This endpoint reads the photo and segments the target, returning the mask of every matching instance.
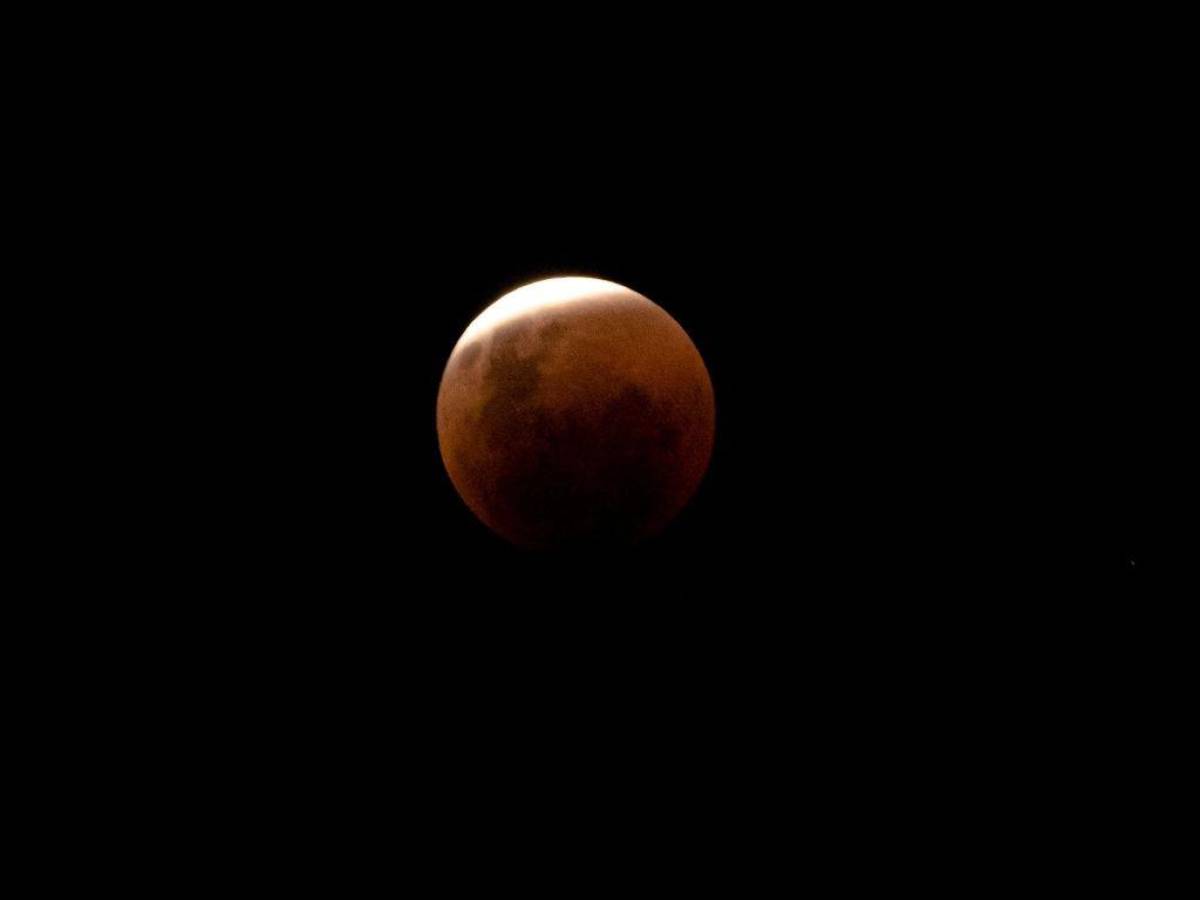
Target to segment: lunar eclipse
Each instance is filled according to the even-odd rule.
[[[484,310],[464,331],[447,362],[438,393],[436,419],[441,456],[453,484],[470,509],[490,529],[519,547],[553,548],[632,543],[660,532],[689,503],[708,466],[714,442],[715,413],[713,389],[706,366],[689,336],[669,314],[646,297],[614,282],[584,277],[557,277],[535,282],[510,291]]]

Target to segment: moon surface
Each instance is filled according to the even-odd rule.
[[[437,399],[437,429],[442,459],[456,489],[476,516],[499,535],[520,546],[542,548],[633,542],[659,532],[689,502],[708,467],[714,440],[715,411],[712,384],[701,356],[683,328],[655,303],[625,286],[596,278],[560,277],[527,284],[499,298],[467,327],[446,364]]]

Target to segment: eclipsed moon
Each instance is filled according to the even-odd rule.
[[[660,531],[689,502],[707,469],[713,446],[715,416],[712,384],[701,356],[683,328],[659,306],[627,287],[596,278],[560,277],[528,284],[502,296],[471,322],[456,345],[444,370],[437,401],[437,427],[441,454],[451,480],[467,505],[489,528],[515,544],[534,548],[635,541]]]

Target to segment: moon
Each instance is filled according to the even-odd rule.
[[[714,441],[715,415],[713,387],[702,357],[685,331],[667,312],[637,292],[614,282],[588,277],[556,277],[527,284],[500,297],[468,325],[452,352],[439,385],[436,416],[440,452],[447,472],[462,499],[485,525],[517,546],[551,548],[632,543],[660,532],[692,498],[709,464]]]

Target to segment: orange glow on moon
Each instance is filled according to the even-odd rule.
[[[437,408],[438,443],[450,478],[468,506],[493,531],[521,546],[551,547],[630,542],[654,534],[678,514],[699,485],[712,452],[715,421],[713,391],[706,367],[690,338],[667,313],[644,296],[614,282],[584,277],[561,277],[526,284],[502,296],[470,323],[450,355],[439,390]]]

